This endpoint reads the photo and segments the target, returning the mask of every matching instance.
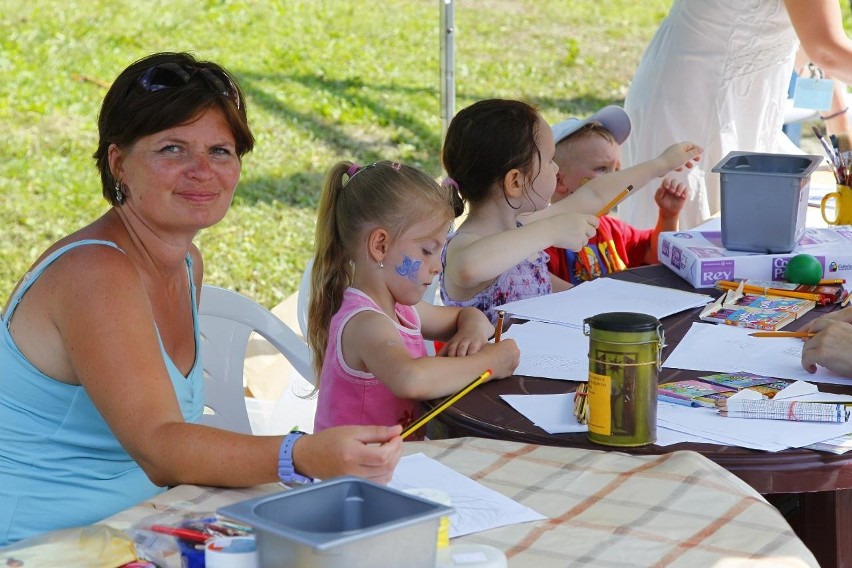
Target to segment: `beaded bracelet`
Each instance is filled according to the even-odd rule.
[[[848,109],[849,110],[848,106],[840,110],[835,112],[831,114],[823,116],[824,115],[820,115],[820,119],[824,120],[823,121],[832,119],[847,113]]]

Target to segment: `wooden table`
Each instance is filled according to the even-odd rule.
[[[478,438],[464,438],[405,443],[405,454],[422,453],[545,516],[547,520],[513,524],[452,539],[451,544],[487,544],[505,552],[510,567],[561,568],[571,566],[611,568],[617,566],[700,567],[817,567],[817,561],[777,511],[744,482],[695,452],[676,452],[658,456],[633,456],[616,452],[544,446]],[[188,509],[203,516],[225,505],[261,494],[284,490],[276,484],[236,490],[182,485],[103,521],[122,531],[143,520],[162,522],[170,513],[184,515]]]
[[[814,553],[822,566],[852,566],[852,454],[836,455],[804,449],[795,449],[774,453],[714,444],[683,443],[664,447],[653,445],[641,448],[618,448],[633,455],[656,455],[678,450],[696,451],[735,474],[773,502],[793,506],[786,516],[796,532]],[[449,437],[476,436],[539,444],[591,449],[606,449],[589,441],[586,434],[548,434],[500,399],[502,394],[557,394],[575,391],[577,383],[518,376],[509,379],[487,382],[437,417]],[[694,291],[689,284],[660,264],[618,273],[614,277],[624,280]],[[698,318],[699,308],[662,319],[666,340],[664,360]],[[659,382],[668,382],[696,377],[707,372],[663,368]],[[818,307],[788,328],[793,329],[829,310],[833,307]],[[852,394],[852,380],[850,386],[820,385],[820,390]]]

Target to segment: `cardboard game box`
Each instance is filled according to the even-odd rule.
[[[823,278],[844,278],[852,284],[852,226],[842,226],[835,228],[807,228],[797,247],[789,253],[767,254],[727,250],[721,245],[721,231],[692,231],[664,232],[660,234],[658,248],[659,260],[696,288],[712,288],[717,280],[751,279],[784,282],[786,263],[796,254],[807,253],[816,257],[823,266]]]

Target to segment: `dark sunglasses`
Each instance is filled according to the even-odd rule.
[[[232,79],[225,72],[207,68],[173,63],[166,63],[148,68],[138,79],[137,84],[146,92],[151,92],[180,87],[190,82],[198,74],[211,90],[233,101],[237,108],[240,109],[240,98],[239,93]]]

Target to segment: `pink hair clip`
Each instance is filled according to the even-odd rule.
[[[391,168],[396,171],[400,171],[402,164],[395,162],[391,164]]]
[[[363,169],[361,165],[356,163],[353,163],[347,170],[347,174],[351,179],[359,170]]]
[[[459,185],[452,177],[447,177],[442,180],[441,185],[445,187],[453,188],[456,192],[460,191]]]

